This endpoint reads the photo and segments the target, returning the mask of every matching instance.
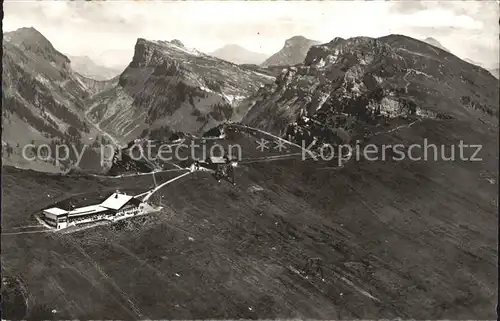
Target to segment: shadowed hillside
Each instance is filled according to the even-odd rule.
[[[453,161],[372,161],[362,158],[338,168],[337,162],[286,160],[241,164],[236,170],[237,186],[217,182],[208,173],[196,172],[159,191],[165,209],[159,213],[67,234],[55,233],[15,234],[23,226],[35,225],[31,215],[57,199],[88,191],[89,184],[98,190],[147,186],[152,183],[150,175],[116,179],[48,176],[4,168],[3,249],[3,275],[21,276],[31,300],[27,318],[42,317],[44,311],[56,310],[54,319],[219,318],[313,318],[319,319],[404,317],[422,319],[493,318],[496,303],[497,179],[498,152],[494,130],[479,128],[461,120],[436,120],[428,119],[411,127],[372,136],[365,143],[411,145],[426,137],[433,143],[451,145],[464,138],[467,143],[482,141],[481,162]],[[245,131],[238,134],[226,130],[225,144],[247,141],[245,154],[248,160],[259,155],[254,146],[258,138]],[[324,282],[315,276],[305,279],[293,271],[303,268],[310,257],[320,257],[323,262]],[[417,150],[413,156],[423,156],[423,151]]]
[[[458,119],[485,124],[498,128],[498,81],[488,71],[470,64],[443,50],[436,50],[432,45],[399,34],[379,38],[357,37],[348,39],[336,38],[325,44],[311,47],[303,64],[284,69],[274,84],[265,86],[240,104],[239,109],[241,114],[248,110],[241,122],[298,141],[317,142],[314,147],[320,148],[325,136],[333,136],[325,141],[335,143],[335,136],[362,136],[379,126],[391,128],[425,119]]]

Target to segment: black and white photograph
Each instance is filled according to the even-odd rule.
[[[2,4],[2,27],[1,320],[496,320],[498,305],[498,251],[499,77],[500,1],[431,1],[305,1],[5,0]]]

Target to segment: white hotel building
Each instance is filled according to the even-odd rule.
[[[137,199],[132,196],[116,192],[111,195],[103,202],[97,205],[92,205],[74,209],[69,211],[55,207],[43,210],[41,218],[46,224],[56,229],[63,229],[70,226],[102,220],[115,220],[126,217],[142,214],[145,210],[146,204]]]

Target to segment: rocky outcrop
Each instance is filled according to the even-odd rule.
[[[231,118],[235,107],[240,101],[254,92],[263,84],[274,82],[274,77],[240,67],[232,63],[206,55],[194,49],[187,48],[177,41],[152,41],[138,38],[132,61],[120,77],[117,85],[95,96],[92,103],[88,116],[104,130],[124,141],[131,141],[147,128],[151,129],[168,127],[169,130],[197,134]]]
[[[442,45],[439,41],[434,38],[430,37],[428,37],[423,40],[426,43],[438,48],[447,52],[450,52],[450,50],[449,50]]]
[[[143,159],[140,159],[140,149],[136,148],[134,150],[135,142],[130,142],[127,147],[122,149],[115,152],[111,161],[107,174],[113,176],[121,175],[125,174],[142,173],[146,173],[151,172],[156,169],[154,164],[150,163]]]
[[[302,36],[295,36],[286,40],[283,48],[278,52],[274,54],[266,60],[261,64],[262,67],[277,66],[290,66],[298,64],[303,62],[308,50],[313,46],[321,43],[318,41],[308,39]]]
[[[336,38],[326,44],[311,47],[303,64],[284,69],[274,84],[262,87],[257,93],[243,102],[240,108],[247,108],[248,112],[243,119],[243,123],[282,135],[301,136],[301,130],[311,132],[322,132],[327,136],[347,136],[343,133],[337,134],[339,129],[351,135],[365,127],[359,124],[376,125],[395,118],[404,118],[409,122],[416,117],[449,117],[466,119],[498,115],[498,84],[496,79],[484,69],[474,67],[446,51],[437,51],[431,46],[421,41],[400,35],[391,35],[380,38],[357,37],[348,39]],[[471,101],[461,97],[466,95]]]

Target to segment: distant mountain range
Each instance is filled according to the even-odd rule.
[[[96,64],[93,60],[86,56],[68,56],[71,62],[71,66],[73,70],[86,77],[97,80],[108,80],[113,78],[119,75],[124,69],[112,68]]]
[[[235,44],[229,44],[231,45],[226,45],[208,54],[210,55],[236,64],[254,64],[259,65],[269,57],[266,54],[253,52]]]
[[[321,43],[318,41],[308,39],[302,36],[295,36],[286,40],[284,46],[281,50],[274,54],[266,60],[261,64],[262,67],[277,66],[290,66],[304,62],[303,61],[312,45],[316,45]]]
[[[498,79],[499,77],[499,68],[488,68],[486,67],[482,64],[474,61],[468,58],[466,58],[463,60],[473,65],[483,68],[487,70],[494,76]]]
[[[468,58],[466,58],[463,60],[471,64],[478,66],[487,70],[494,76],[497,78],[499,77],[499,69],[497,68],[488,68],[483,65]],[[440,44],[442,43],[431,37],[426,37],[423,41],[433,46],[441,49],[448,52],[452,52]]]

